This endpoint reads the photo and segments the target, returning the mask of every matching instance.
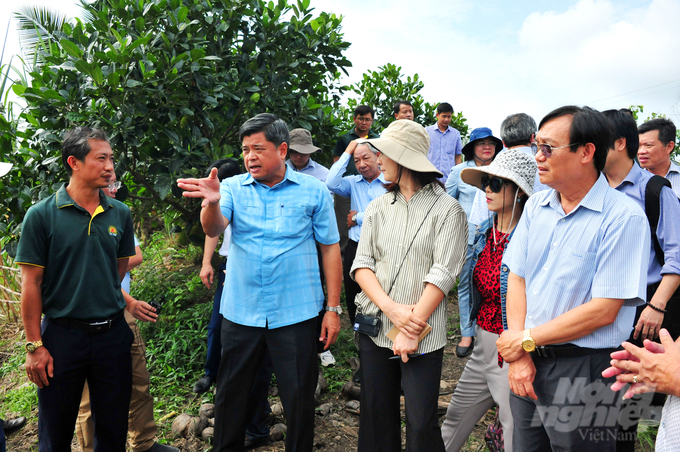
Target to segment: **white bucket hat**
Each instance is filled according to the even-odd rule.
[[[461,172],[461,179],[466,183],[482,189],[481,180],[484,174],[495,176],[512,181],[528,196],[532,196],[537,169],[535,158],[520,150],[514,149],[501,152],[488,166],[464,168]]]
[[[382,153],[395,162],[412,171],[424,173],[435,173],[439,178],[444,176],[427,158],[429,152],[430,142],[429,136],[425,128],[411,120],[396,120],[389,125],[382,133],[380,137],[361,141],[369,143]]]
[[[0,162],[0,177],[4,176],[5,175],[10,171],[13,166],[12,164],[8,163]]]

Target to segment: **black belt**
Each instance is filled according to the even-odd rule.
[[[581,347],[571,344],[566,344],[562,345],[536,346],[535,350],[531,353],[534,358],[563,358],[580,357],[603,352],[607,352],[611,353],[617,349],[596,349]]]
[[[109,330],[119,323],[124,320],[124,310],[122,310],[117,314],[109,319],[97,320],[91,320],[87,321],[69,318],[58,318],[56,319],[50,318],[50,321],[67,328],[76,329],[92,333],[101,333]]]

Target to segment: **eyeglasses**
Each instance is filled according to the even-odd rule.
[[[537,155],[539,149],[546,158],[551,157],[554,150],[581,145],[581,143],[574,143],[556,147],[543,143],[538,143],[534,142],[530,144],[534,155]]]
[[[508,181],[499,177],[494,176],[492,177],[485,175],[481,176],[481,182],[482,190],[485,190],[488,186],[492,192],[496,193],[500,192],[504,184],[506,184]]]
[[[108,187],[109,191],[112,192],[119,190],[122,186],[122,182],[120,181],[115,181],[117,182],[112,182]]]
[[[355,121],[358,121],[363,123],[368,122],[373,122],[373,118],[367,117],[369,118],[363,117],[354,117]]]

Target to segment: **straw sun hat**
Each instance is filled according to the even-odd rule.
[[[532,195],[537,170],[537,166],[534,157],[518,149],[503,151],[488,166],[464,168],[461,172],[461,179],[466,183],[482,189],[481,180],[483,175],[495,176],[512,181],[528,196]]]
[[[379,151],[395,162],[412,171],[426,173],[433,173],[440,177],[444,176],[427,158],[429,152],[430,142],[429,136],[425,128],[411,120],[396,120],[389,125],[382,133],[380,137],[366,140],[357,140],[358,143],[369,143]]]

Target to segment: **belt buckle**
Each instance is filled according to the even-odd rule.
[[[95,327],[95,330],[100,331],[105,328],[104,327],[104,325],[109,325],[104,329],[108,330],[112,327],[111,326],[112,320],[110,319],[105,321],[92,323],[89,325]]]
[[[548,358],[550,357],[548,351],[545,347],[546,346],[536,346],[535,351],[537,355],[538,356],[542,358]]]

